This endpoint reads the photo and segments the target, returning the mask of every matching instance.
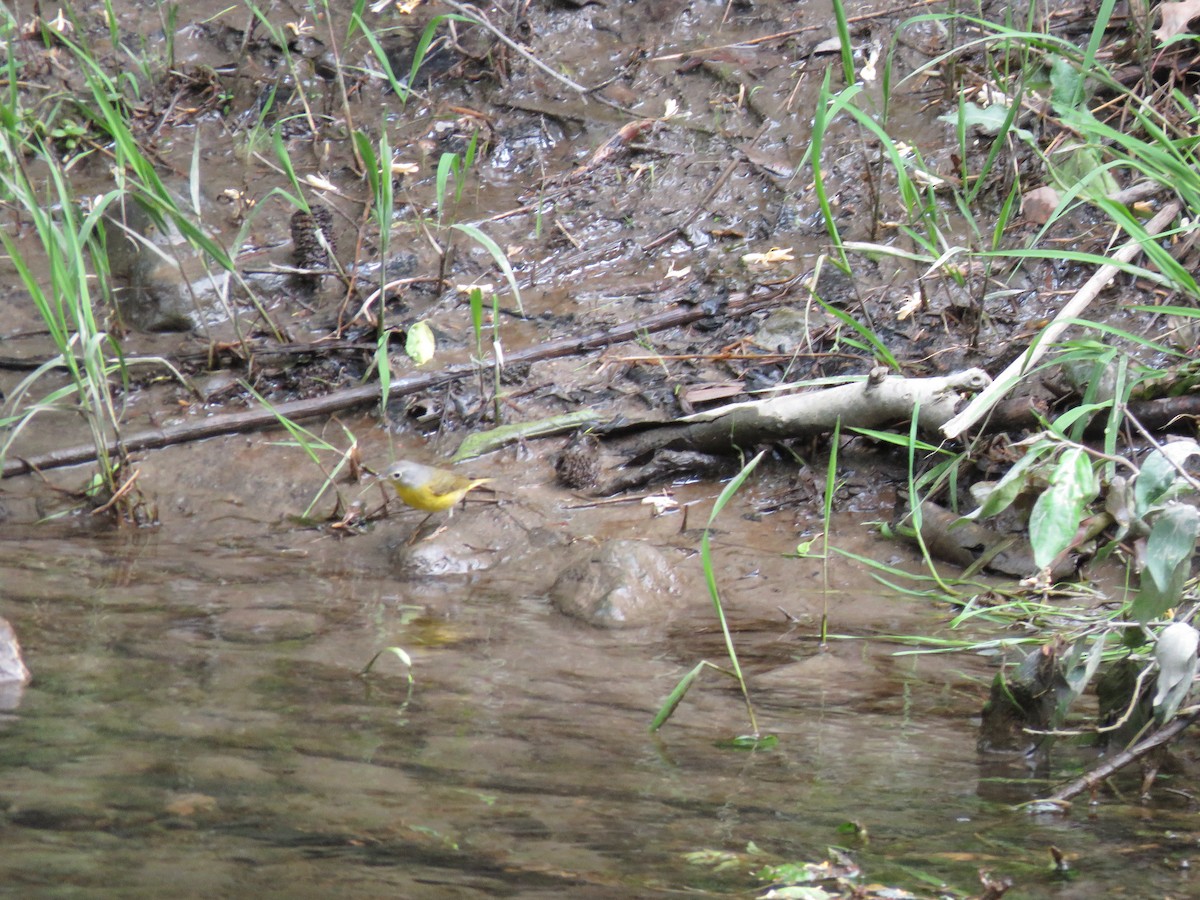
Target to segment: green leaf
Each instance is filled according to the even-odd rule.
[[[957,125],[960,115],[964,127],[978,129],[989,135],[996,135],[1004,132],[1007,124],[1018,137],[1031,143],[1035,140],[1032,133],[1024,129],[1011,127],[1011,114],[1009,108],[999,103],[994,103],[985,108],[971,101],[961,103],[960,110],[940,116],[937,119]]]
[[[1183,564],[1190,569],[1190,563],[1200,529],[1200,515],[1194,506],[1178,503],[1167,508],[1155,516],[1146,545],[1146,563],[1145,574],[1149,576],[1160,591],[1167,591],[1173,583],[1179,567]]]
[[[399,659],[408,670],[407,677],[410,683],[414,680],[411,671],[413,666],[413,662],[409,654],[403,648],[396,646],[389,646],[377,652],[371,659],[364,668],[361,673],[363,675],[369,674],[377,661],[386,654],[390,654]]]
[[[1051,92],[1051,102],[1054,110],[1060,114],[1075,110],[1083,98],[1083,74],[1068,60],[1062,56],[1055,56],[1050,72]]]
[[[1062,664],[1063,685],[1055,689],[1057,700],[1054,715],[1054,722],[1063,722],[1069,709],[1082,694],[1096,672],[1102,660],[1104,646],[1109,633],[1105,631],[1094,637],[1088,636],[1077,639]]]
[[[455,463],[478,457],[508,445],[545,436],[576,430],[585,427],[594,427],[607,421],[604,415],[592,408],[586,407],[566,413],[541,419],[502,425],[487,431],[474,432],[465,438],[451,457],[451,461]]]
[[[512,291],[519,312],[524,313],[519,287],[514,273],[506,255],[496,242],[475,225],[469,224],[453,224],[452,228],[465,234],[485,248],[502,271]]]
[[[1131,605],[1130,616],[1139,623],[1145,623],[1160,617],[1179,602],[1189,573],[1190,565],[1180,565],[1173,572],[1171,581],[1164,589],[1159,587],[1152,578],[1143,578],[1138,594]],[[1134,629],[1129,631],[1137,633]]]
[[[1054,180],[1062,190],[1077,190],[1081,195],[1090,200],[1100,200],[1117,191],[1119,187],[1110,169],[1105,167],[1098,148],[1092,145],[1069,143],[1059,148],[1047,160]]]
[[[364,132],[356,130],[351,134],[356,149],[363,163],[365,176],[372,194],[377,196],[379,189],[381,176],[380,161],[374,151],[373,146],[369,138]],[[282,138],[277,136],[277,154],[287,153],[283,148]],[[276,135],[280,134],[280,130],[276,129]],[[299,187],[297,183],[296,188],[299,194]]]
[[[823,554],[819,551],[813,550],[815,544],[824,537],[824,533],[818,533],[811,539],[798,543],[793,555],[797,558],[824,558]]]
[[[702,661],[686,674],[678,683],[661,707],[651,723],[649,730],[653,732],[658,730],[670,717],[681,702],[692,684],[708,664]]]
[[[423,320],[417,322],[410,326],[407,332],[405,348],[406,353],[414,362],[418,366],[424,365],[433,358],[436,348],[436,339],[428,323]]]
[[[1043,569],[1068,548],[1077,531],[1087,505],[1098,493],[1089,458],[1084,450],[1072,447],[1063,453],[1051,475],[1049,486],[1038,499],[1031,514],[1029,530],[1036,565]]]
[[[483,356],[482,334],[483,324],[483,293],[481,288],[473,287],[469,294],[470,317],[475,338],[477,355],[481,360]]]
[[[986,497],[978,510],[965,517],[972,519],[986,518],[996,515],[1006,509],[1028,486],[1033,474],[1031,467],[1055,446],[1050,441],[1042,440],[1030,447],[1023,458],[1013,465]]]
[[[1153,705],[1156,709],[1156,719],[1160,722],[1166,722],[1171,720],[1191,689],[1197,669],[1197,648],[1200,643],[1200,632],[1185,622],[1177,621],[1167,626],[1160,634],[1155,647],[1155,658],[1159,666],[1159,673]]]
[[[1200,454],[1200,446],[1192,439],[1169,442],[1150,454],[1144,462],[1134,484],[1135,513],[1140,516],[1146,516],[1154,506],[1168,498],[1171,490],[1180,476],[1176,466],[1181,465],[1192,455]]]
[[[389,401],[391,380],[392,375],[388,350],[388,334],[385,330],[378,336],[375,354],[375,368],[378,376],[380,387],[380,411],[385,413]]]
[[[458,154],[451,152],[443,152],[439,160],[436,172],[435,192],[439,222],[443,218],[445,211],[448,184],[451,177],[458,181],[461,176],[462,167]]]

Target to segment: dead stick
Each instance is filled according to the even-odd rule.
[[[274,404],[273,410],[258,408],[157,429],[149,429],[126,436],[120,443],[126,452],[135,452],[222,435],[249,431],[278,424],[278,416],[299,420],[340,412],[380,400],[380,388],[376,383],[317,397]],[[547,342],[506,355],[506,365],[529,363],[598,349],[637,338],[641,334],[652,333],[692,323],[708,317],[711,313],[699,306],[679,306],[642,320],[622,324],[588,335]],[[88,462],[97,458],[96,445],[81,445],[26,458],[6,458],[0,478]],[[435,372],[419,374],[395,380],[390,385],[389,396],[403,396],[472,375],[477,371],[476,363],[461,363]],[[789,290],[786,286],[765,296],[731,301],[722,312],[727,317],[744,316],[772,305]],[[110,455],[118,452],[118,442],[110,442],[106,449]],[[486,368],[494,365],[490,358],[481,364]]]
[[[642,247],[643,251],[649,252],[683,234],[688,225],[695,221],[724,186],[734,171],[744,160],[743,155],[739,154],[734,156],[715,180],[706,193],[681,222],[671,227]],[[753,146],[765,133],[770,123],[769,121],[763,124],[747,146]]]
[[[586,95],[595,89],[582,86],[553,69],[509,37],[501,30],[491,23],[485,14],[476,7],[459,3],[454,0],[444,0],[448,5],[459,12],[462,16],[488,30],[498,39],[515,52],[553,78],[576,92]]]
[[[699,48],[650,58],[647,62],[671,61],[690,56],[698,56],[723,50],[752,46],[764,43],[782,40],[828,27],[826,23],[821,23],[726,44]],[[915,9],[932,5],[938,0],[916,0],[899,6],[848,17],[847,24],[857,24],[874,19],[896,15]]]
[[[945,423],[941,430],[947,438],[956,438],[981,419],[998,400],[1012,389],[1069,326],[1072,320],[1079,316],[1119,271],[1119,264],[1129,263],[1143,247],[1137,240],[1131,240],[1113,254],[1114,262],[1103,265],[1063,307],[1034,343],[1029,347],[998,376],[989,387],[976,396],[959,414]],[[1163,209],[1146,225],[1146,232],[1152,238],[1168,226],[1181,210],[1182,204],[1176,200]]]
[[[1195,706],[1187,710],[1180,711],[1179,715],[1169,723],[1146,739],[1108,759],[1101,765],[1056,791],[1047,801],[1051,802],[1064,802],[1092,788],[1119,770],[1170,741],[1194,723],[1200,716],[1200,706]]]

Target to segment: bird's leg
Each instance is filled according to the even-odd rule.
[[[426,522],[432,517],[433,513],[431,512],[425,516],[414,530],[406,544],[410,546],[417,541]]]

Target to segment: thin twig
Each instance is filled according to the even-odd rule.
[[[1125,412],[1125,417],[1143,437],[1147,441],[1160,453],[1176,471],[1177,475],[1185,481],[1195,490],[1200,492],[1200,483],[1184,468],[1182,464],[1165,451],[1163,445],[1154,438],[1134,414],[1126,407]]]
[[[643,246],[643,250],[647,252],[654,250],[681,235],[686,228],[699,217],[706,207],[724,186],[737,167],[745,161],[744,154],[736,154],[718,176],[704,196],[695,204],[690,212],[682,221],[665,231]],[[752,147],[766,132],[771,123],[766,121],[748,144]]]
[[[649,62],[671,61],[690,56],[699,56],[719,51],[754,46],[820,30],[828,26],[824,23],[779,32],[725,44],[699,48],[650,58]],[[846,20],[850,24],[858,24],[865,21],[897,15],[913,9],[932,5],[939,0],[916,0],[916,2],[906,3],[898,6],[850,17]]]
[[[510,38],[501,30],[490,22],[485,14],[476,7],[459,3],[454,0],[445,0],[446,5],[456,10],[461,14],[476,22],[489,31],[504,44],[541,70],[572,90],[584,95],[591,93],[593,89],[585,87],[552,69]]]

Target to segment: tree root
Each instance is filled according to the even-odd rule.
[[[830,388],[726,406],[656,426],[646,426],[634,434],[613,439],[609,447],[631,458],[664,449],[694,451],[702,453],[734,453],[764,443],[831,432],[840,420],[842,427],[878,428],[908,422],[916,413],[921,429],[934,433],[953,416],[964,392],[982,391],[991,381],[982,369],[970,369],[943,377],[913,378],[890,375],[882,368],[855,382]]]

